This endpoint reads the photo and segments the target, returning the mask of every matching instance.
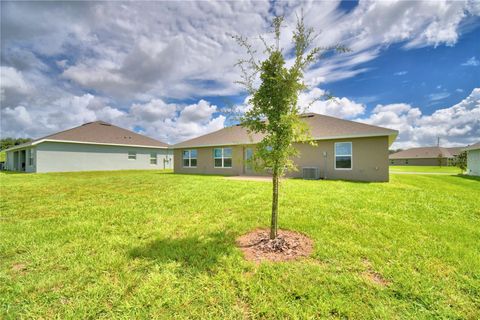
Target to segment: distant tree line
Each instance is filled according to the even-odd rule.
[[[403,149],[395,149],[397,150],[393,149],[390,149],[389,152],[389,154],[397,153],[398,152],[403,151]]]
[[[32,139],[30,138],[14,138],[8,137],[6,138],[0,139],[0,151],[7,149],[14,146],[32,141]]]

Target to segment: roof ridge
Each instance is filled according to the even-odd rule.
[[[316,116],[320,116],[329,118],[334,119],[338,121],[347,122],[351,122],[362,125],[369,126],[367,127],[379,128],[386,129],[384,130],[397,131],[392,129],[380,126],[369,124],[362,122],[353,120],[349,120],[336,117],[328,115],[312,112],[308,114],[313,114]]]

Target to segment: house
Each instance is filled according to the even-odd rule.
[[[480,176],[480,142],[477,143],[467,147],[464,149],[467,153],[467,174],[470,175],[476,176]]]
[[[173,153],[167,144],[145,136],[113,125],[102,121],[95,121],[64,131],[40,138],[36,140],[7,149],[6,169],[11,171],[32,172],[56,172],[79,171],[140,169],[161,169],[172,168],[173,162]]]
[[[457,155],[461,153],[463,147],[446,148],[437,146],[431,147],[421,147],[404,150],[389,155],[390,165],[413,166],[450,166],[455,165]]]
[[[288,172],[289,177],[307,177],[333,179],[368,181],[389,181],[388,154],[388,148],[396,138],[398,131],[318,114],[310,113],[302,115],[302,118],[310,128],[310,134],[318,145],[314,146],[300,142],[295,144],[300,154],[294,161],[299,170],[295,172]],[[255,172],[248,160],[255,150],[255,144],[262,140],[263,134],[249,134],[245,128],[240,125],[236,125],[186,141],[174,145],[174,173],[234,175],[266,175],[266,172]]]

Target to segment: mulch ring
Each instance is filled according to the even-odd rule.
[[[258,263],[265,261],[279,262],[297,259],[301,257],[307,257],[313,252],[313,241],[303,234],[297,232],[286,230],[278,230],[278,237],[274,240],[270,240],[270,229],[257,229],[241,236],[237,240],[237,245],[243,252],[246,259]]]

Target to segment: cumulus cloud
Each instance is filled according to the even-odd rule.
[[[132,130],[139,128],[142,133],[169,143],[174,143],[224,128],[226,117],[218,113],[218,107],[202,99],[196,103],[187,105],[167,103],[159,99],[154,99],[143,104],[137,103],[132,104],[126,111],[109,105],[103,100],[90,94],[63,97],[54,101],[46,107],[28,109],[21,105],[12,108],[8,107],[3,110],[1,120],[2,136],[25,137],[31,137],[36,138],[77,126],[86,122],[101,120],[115,124]]]
[[[29,93],[31,91],[31,87],[24,78],[21,72],[17,71],[15,68],[11,67],[1,66],[0,69],[0,75],[1,79],[0,84],[0,102],[6,102],[7,94],[10,95],[21,94],[21,95]]]
[[[314,88],[299,95],[299,106],[306,108],[306,112],[311,112],[333,116],[343,118],[351,118],[359,115],[365,113],[365,105],[353,101],[345,97],[340,98],[326,99],[326,92],[319,88]]]
[[[351,77],[367,70],[358,66],[377,57],[383,48],[393,43],[403,42],[409,47],[446,44],[453,45],[457,40],[464,24],[469,16],[479,14],[477,6],[470,2],[456,1],[379,1],[362,1],[348,14],[338,9],[338,2],[304,1],[300,3],[257,1],[237,2],[195,2],[186,4],[181,2],[144,2],[138,3],[80,2],[59,4],[22,2],[2,4],[2,59],[9,64],[18,63],[13,61],[17,54],[13,48],[31,48],[32,60],[37,56],[60,56],[57,66],[64,81],[71,81],[82,89],[101,93],[122,101],[139,99],[144,96],[170,98],[191,98],[217,94],[228,95],[235,94],[243,90],[233,82],[238,79],[238,72],[233,65],[243,52],[229,36],[238,33],[253,37],[261,33],[268,38],[269,16],[273,12],[286,14],[287,25],[281,43],[287,50],[291,48],[290,37],[296,14],[304,8],[306,23],[322,31],[315,44],[325,46],[341,43],[351,48],[351,53],[327,58],[306,73],[307,80],[314,85]],[[261,43],[257,40],[253,46],[261,52]]]
[[[325,90],[318,88],[313,88],[299,94],[298,105],[302,113],[303,112],[311,112],[349,119],[355,117],[364,113],[366,109],[365,105],[354,101],[345,97],[336,97],[329,99],[329,95]],[[247,102],[251,97],[247,97],[242,104],[235,106],[234,111],[237,113],[242,114],[249,110],[252,106]]]
[[[398,130],[399,135],[392,148],[404,148],[420,146],[434,145],[440,136],[443,145],[447,146],[462,145],[468,145],[480,141],[480,88],[475,88],[468,97],[452,107],[439,109],[430,115],[423,114],[420,109],[407,104],[400,104],[378,105],[371,113],[369,117],[356,119],[359,121],[375,125],[382,126]]]
[[[142,128],[146,133],[169,142],[173,142],[221,128],[226,120],[220,108],[209,103],[205,97],[243,94],[241,87],[234,83],[239,73],[233,65],[244,53],[229,35],[240,33],[253,39],[259,34],[271,37],[267,33],[272,12],[279,14],[285,13],[287,25],[280,44],[287,50],[291,49],[290,38],[296,14],[304,8],[306,23],[322,31],[314,45],[325,46],[340,43],[352,48],[352,53],[329,56],[305,72],[307,83],[313,86],[352,77],[368,70],[361,65],[378,57],[385,48],[394,43],[404,43],[406,48],[455,44],[470,16],[480,15],[479,5],[471,1],[362,1],[351,11],[346,13],[339,9],[339,1],[272,2],[254,0],[226,2],[66,2],[58,3],[36,2],[3,2],[1,25],[1,107],[2,135],[37,137],[88,121],[102,119],[130,128]],[[365,112],[365,106],[346,97],[339,98],[333,101],[323,101],[319,98],[324,92],[320,89],[314,89],[301,96],[301,102],[313,111],[346,118],[357,117]],[[262,52],[261,41],[254,41],[254,48]],[[189,104],[178,102],[187,100],[198,102]]]

